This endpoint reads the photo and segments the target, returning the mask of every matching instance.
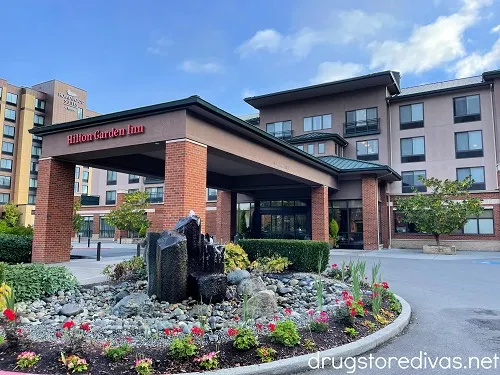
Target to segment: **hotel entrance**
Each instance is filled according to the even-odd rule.
[[[340,248],[353,249],[363,249],[363,211],[362,200],[330,200],[329,216],[329,220],[335,219],[339,227],[338,240],[338,245]]]
[[[257,221],[254,226],[255,230],[253,234],[258,238],[302,239],[311,239],[311,228],[310,224],[311,210],[311,200],[267,200],[258,202],[257,201],[254,215]]]

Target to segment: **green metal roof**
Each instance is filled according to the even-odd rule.
[[[393,174],[396,180],[400,180],[401,176],[391,168],[389,166],[371,162],[353,159],[336,156],[325,156],[323,157],[318,157],[318,158],[343,172],[359,172],[368,171],[385,170],[389,173]]]
[[[349,143],[342,137],[336,133],[310,132],[312,133],[307,133],[297,136],[286,139],[289,143],[296,144],[306,142],[318,141],[323,140],[333,140],[337,143],[345,147]]]

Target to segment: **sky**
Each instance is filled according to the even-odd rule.
[[[3,53],[0,62],[0,77],[15,85],[27,86],[53,79],[61,80],[87,91],[87,107],[103,114],[197,95],[235,115],[251,114],[257,111],[242,100],[246,97],[386,70],[401,71],[403,87],[481,74],[484,71],[500,69],[500,0],[354,0],[350,1],[328,0],[214,0],[206,1],[138,0],[34,1],[8,1],[2,5],[3,23]]]

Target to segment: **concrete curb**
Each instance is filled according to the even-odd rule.
[[[402,307],[402,311],[395,321],[382,329],[372,334],[357,341],[344,345],[323,351],[280,360],[263,364],[254,365],[224,369],[210,372],[209,373],[215,375],[285,375],[313,370],[309,365],[310,358],[317,358],[321,364],[321,358],[342,358],[358,356],[384,343],[398,335],[409,324],[411,316],[411,307],[402,297],[396,296],[401,303]],[[182,375],[201,375],[201,372],[193,372],[191,373],[185,373]],[[326,364],[325,368],[332,365],[330,359]]]

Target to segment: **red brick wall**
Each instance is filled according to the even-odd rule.
[[[72,226],[74,195],[74,184],[75,164],[48,158],[39,160],[39,167],[37,197],[37,201],[35,213],[35,218],[32,261],[39,263],[48,263],[65,262],[70,260],[71,239],[73,231]]]
[[[216,235],[217,229],[217,210],[206,210],[205,232],[210,234],[211,235]],[[206,207],[209,208],[213,208],[213,207],[217,208],[217,202],[207,202]]]
[[[166,144],[165,176],[163,228],[172,228],[180,218],[188,215],[191,209],[201,218],[201,230],[205,233],[206,201],[207,154],[207,147],[187,141],[179,141]]]
[[[94,237],[99,236],[100,230],[100,215],[98,214],[94,214],[93,217],[93,235]]]
[[[218,191],[217,194],[216,226],[216,238],[217,242],[222,243],[231,242],[231,192],[225,191]]]
[[[324,186],[319,187],[313,187],[311,190],[311,219],[312,239],[322,241],[329,241],[328,212],[328,187]]]
[[[381,209],[381,215],[382,237],[382,241],[384,248],[389,248],[389,210],[388,205],[387,186],[387,182],[380,182],[379,187],[379,202]]]
[[[155,212],[148,212],[147,215],[148,218],[151,223],[150,228],[149,226],[148,231],[153,232],[157,232],[161,231],[165,229],[173,229],[171,228],[164,228],[163,225],[163,221],[164,205],[162,204],[155,204],[148,207],[153,210],[154,208]]]
[[[365,250],[369,250],[378,249],[379,242],[378,239],[378,207],[377,190],[378,186],[376,178],[373,176],[362,176],[362,194],[363,216],[363,241]]]

